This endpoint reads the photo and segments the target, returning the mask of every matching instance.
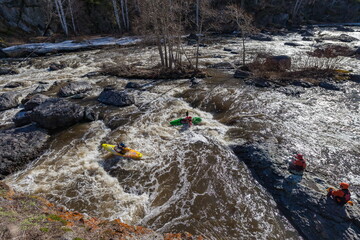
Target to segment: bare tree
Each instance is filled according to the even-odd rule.
[[[68,29],[66,18],[64,11],[63,4],[62,0],[54,0],[55,2],[56,9],[60,20],[61,25],[66,35],[68,35],[69,34]]]
[[[119,13],[117,5],[117,1],[116,0],[112,0],[112,3],[115,17],[117,25],[119,29],[120,32],[122,30],[120,20]]]
[[[241,33],[242,45],[242,51],[243,49],[242,60],[244,66],[246,63],[246,45],[245,47],[246,38],[251,34],[256,32],[257,30],[255,26],[253,24],[253,18],[250,14],[246,13],[243,9],[238,6],[234,4],[227,7],[227,11],[229,15],[233,20],[235,22],[238,29]]]
[[[142,27],[142,31],[147,31],[147,35],[151,37],[155,40],[158,50],[162,67],[168,69],[172,69],[177,66],[181,65],[181,53],[180,49],[182,28],[180,15],[181,13],[181,0],[141,0],[141,8],[140,23]]]

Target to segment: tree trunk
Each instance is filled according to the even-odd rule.
[[[114,12],[115,17],[116,21],[117,24],[120,32],[121,32],[122,28],[121,30],[121,26],[119,14],[117,6],[117,4],[116,0],[112,0],[112,1]]]
[[[68,35],[68,29],[66,19],[64,12],[63,7],[61,0],[55,0],[55,3],[56,7],[60,20],[62,27],[66,35]]]
[[[73,30],[75,35],[77,35],[77,33],[74,17],[72,7],[72,0],[68,0],[69,8],[72,22]]]

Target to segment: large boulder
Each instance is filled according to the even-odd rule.
[[[17,107],[20,103],[21,98],[21,94],[16,92],[6,92],[1,94],[0,95],[0,111],[1,111]]]
[[[283,71],[287,70],[291,68],[291,59],[289,56],[281,55],[279,56],[271,56],[266,58],[264,65],[267,71]]]
[[[25,127],[13,129],[12,130],[0,131],[0,179],[4,178],[5,176],[23,168],[26,164],[33,160],[41,154],[46,148],[46,144],[49,138],[49,136],[45,130],[37,127],[33,125],[30,125]]]
[[[54,129],[68,127],[81,121],[84,120],[84,107],[66,100],[56,98],[52,98],[45,101],[45,102],[34,108],[31,114],[31,120],[36,123],[40,126],[46,129]]]
[[[83,81],[79,81],[81,82],[71,82],[66,85],[59,90],[58,95],[61,97],[65,97],[72,96],[77,94],[84,93],[93,89],[93,88],[90,83]]]
[[[122,91],[114,89],[104,89],[104,90],[100,95],[98,98],[98,101],[105,104],[117,106],[121,107],[128,106],[129,106],[135,103],[134,97],[131,95],[126,91]]]
[[[329,186],[326,180],[322,179],[314,173],[309,173],[305,172],[302,176],[294,175],[289,172],[287,163],[271,157],[273,156],[266,147],[259,144],[248,143],[248,144],[233,146],[233,150],[240,161],[244,162],[250,169],[255,179],[270,193],[282,212],[305,239],[312,240],[325,239],[323,240],[338,239],[360,239],[360,210],[356,205],[351,207],[351,209],[346,206],[338,206],[333,199],[326,198],[325,194],[317,189],[325,189]]]

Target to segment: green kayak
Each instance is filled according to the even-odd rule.
[[[169,123],[172,125],[182,125],[187,123],[183,123],[184,118],[180,118],[175,120],[174,120]],[[193,117],[192,119],[192,123],[194,124],[198,124],[203,120],[199,117]]]

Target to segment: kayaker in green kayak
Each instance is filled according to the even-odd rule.
[[[186,113],[186,117],[182,119],[181,118],[181,122],[180,120],[181,124],[188,124],[189,126],[189,128],[192,124],[192,117],[191,116],[187,116],[189,115],[188,110]]]

